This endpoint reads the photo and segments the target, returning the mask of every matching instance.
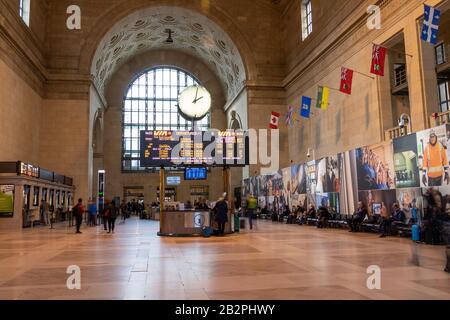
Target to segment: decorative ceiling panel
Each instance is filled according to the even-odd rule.
[[[105,88],[111,77],[120,66],[134,56],[145,51],[164,48],[177,49],[191,54],[199,58],[211,67],[222,81],[228,99],[232,99],[240,90],[243,86],[246,78],[244,65],[241,57],[235,45],[226,33],[216,24],[206,17],[196,12],[181,8],[169,7],[155,7],[139,11],[118,22],[103,38],[95,54],[91,69],[91,74],[100,93],[104,95]],[[165,43],[168,36],[165,29],[171,29],[174,43],[170,44]]]

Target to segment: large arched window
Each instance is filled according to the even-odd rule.
[[[140,131],[145,130],[190,130],[192,127],[192,122],[185,119],[179,114],[177,105],[178,95],[185,88],[192,85],[200,85],[199,81],[193,76],[179,69],[172,67],[158,67],[146,71],[138,76],[129,87],[124,99],[123,108],[123,117],[122,122],[123,124],[122,171],[135,171],[144,170],[144,168],[140,168]],[[201,130],[205,130],[210,128],[210,114],[203,119],[196,122],[196,126]]]

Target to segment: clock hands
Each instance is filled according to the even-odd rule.
[[[201,98],[200,96],[197,100],[196,98],[193,103],[195,104],[200,100],[204,98],[203,95]]]
[[[193,102],[195,104],[197,101],[198,94],[199,88],[197,85],[195,98]]]

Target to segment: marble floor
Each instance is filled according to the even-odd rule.
[[[153,299],[194,300],[217,299],[290,299],[300,300],[313,299],[450,299],[450,275],[442,271],[444,263],[444,247],[414,245],[409,239],[393,238],[381,239],[375,234],[352,234],[342,230],[319,230],[313,227],[280,224],[267,221],[258,221],[256,230],[243,232],[222,238],[159,238],[156,234],[160,225],[156,222],[133,219],[118,225],[115,235],[106,234],[101,228],[90,228],[83,226],[83,234],[77,235],[65,225],[58,225],[56,229],[38,228],[21,231],[0,233],[0,299]],[[81,290],[68,290],[66,284],[68,276],[66,272],[69,265],[79,266],[81,270]],[[377,264],[381,269],[381,290],[368,290],[366,283],[368,278],[367,267]],[[419,257],[419,265],[412,263],[413,250]]]

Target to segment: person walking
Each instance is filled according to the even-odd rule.
[[[76,220],[76,232],[77,234],[81,234],[82,233],[80,230],[82,222],[84,211],[85,213],[85,209],[82,202],[83,202],[81,198],[80,197],[77,204],[72,210]]]
[[[126,201],[122,201],[120,208],[122,219],[124,223],[125,223],[125,222],[127,218],[127,206],[125,202]]]
[[[215,206],[213,210],[214,210],[216,214],[216,218],[219,228],[219,234],[220,236],[224,236],[225,232],[225,226],[228,221],[228,205],[225,199],[226,197],[226,193],[224,193],[222,197],[220,197]]]
[[[114,234],[115,227],[115,223],[117,218],[118,210],[115,205],[114,201],[111,201],[108,207],[109,214],[108,215],[108,233],[112,233]]]
[[[110,211],[109,204],[110,204],[109,202],[105,202],[104,208],[103,208],[101,216],[102,216],[104,231],[108,231],[108,224]]]
[[[247,199],[247,214],[249,222],[250,230],[254,229],[253,228],[253,221],[255,213],[255,211],[257,207],[257,201],[253,194],[250,194]]]

